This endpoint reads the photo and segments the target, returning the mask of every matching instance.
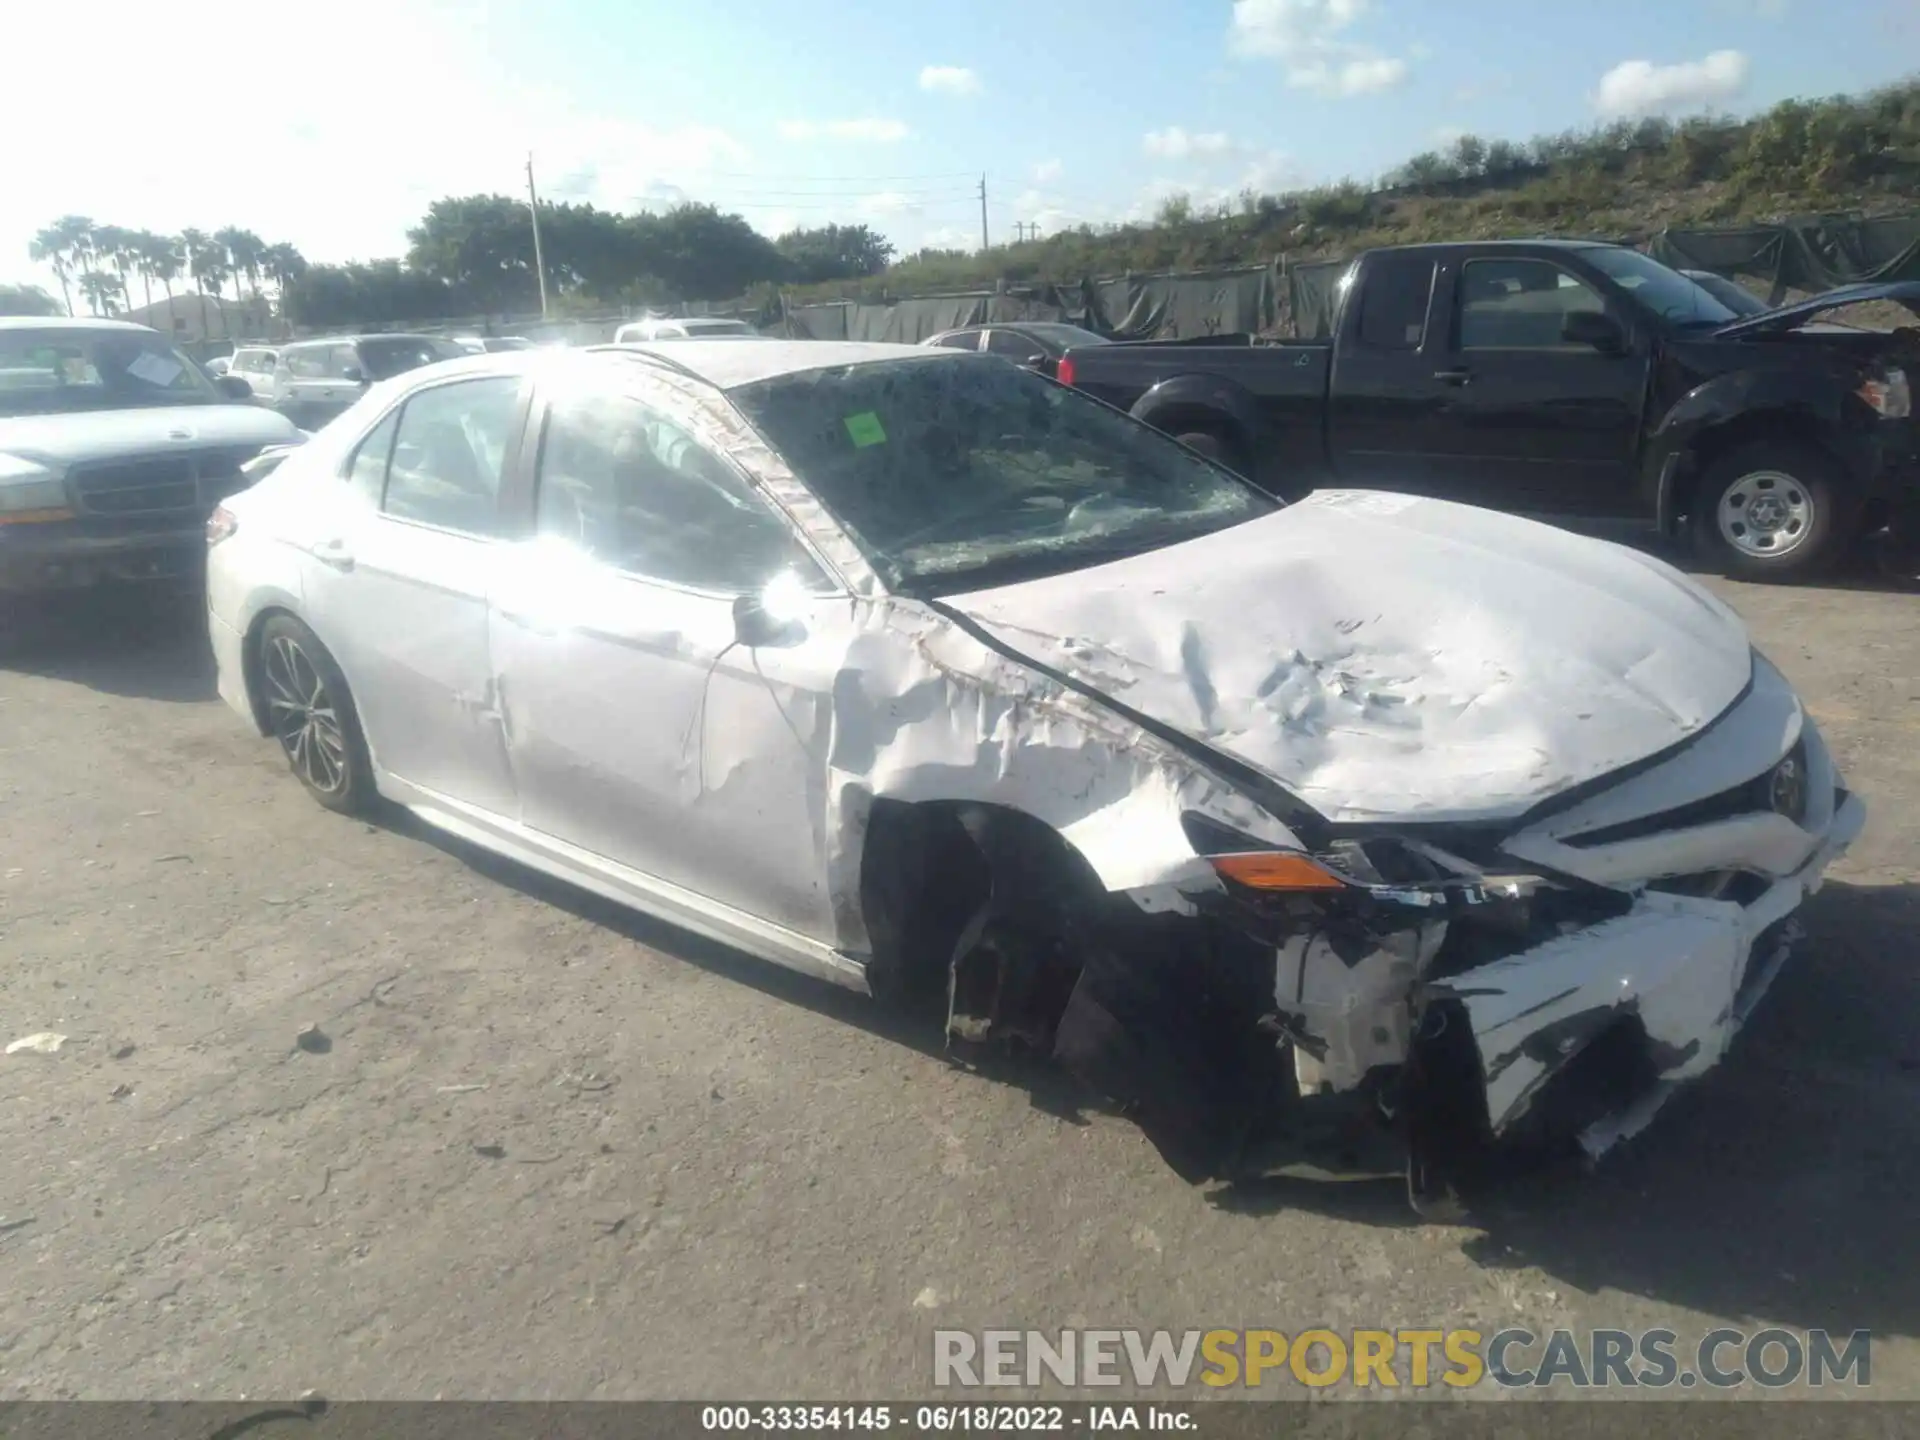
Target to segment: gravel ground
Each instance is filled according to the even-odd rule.
[[[0,1039],[51,1029],[70,1037],[59,1053],[0,1060],[0,1394],[7,1398],[292,1396],[314,1387],[331,1398],[832,1397],[929,1393],[931,1328],[955,1326],[1666,1326],[1692,1337],[1716,1325],[1872,1328],[1874,1393],[1920,1397],[1920,1252],[1911,1233],[1920,1181],[1920,603],[1872,588],[1756,589],[1719,583],[1801,691],[1872,813],[1867,835],[1804,914],[1809,938],[1733,1057],[1596,1174],[1535,1176],[1468,1227],[1417,1224],[1394,1186],[1287,1186],[1225,1194],[1182,1185],[1130,1125],[1087,1107],[1065,1082],[957,1070],[929,1037],[848,997],[709,947],[406,826],[379,828],[321,812],[218,701],[192,604],[92,604],[56,622],[29,619],[0,670]]]

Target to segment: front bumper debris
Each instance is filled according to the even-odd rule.
[[[1580,1126],[1578,1142],[1592,1159],[1645,1126],[1677,1086],[1716,1065],[1782,968],[1794,935],[1789,918],[1864,825],[1864,804],[1850,795],[1840,806],[1819,848],[1796,872],[1773,882],[1748,903],[1647,891],[1625,915],[1426,985],[1429,1002],[1457,1001],[1467,1016],[1483,1076],[1487,1126],[1496,1138],[1513,1130],[1604,1035],[1614,1040],[1608,1080],[1616,1085],[1623,1074],[1643,1078],[1635,1093]]]

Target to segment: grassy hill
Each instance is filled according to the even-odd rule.
[[[1415,156],[1372,192],[1351,182],[1290,194],[1243,193],[1235,203],[1202,209],[1183,196],[1167,201],[1151,224],[1088,226],[979,253],[933,250],[906,257],[875,277],[788,290],[790,299],[866,298],[979,288],[1000,281],[1076,280],[1084,276],[1209,268],[1341,255],[1372,245],[1430,240],[1552,234],[1640,239],[1668,226],[1719,225],[1808,214],[1920,209],[1920,77],[1865,95],[1787,102],[1746,121],[1712,118],[1631,121],[1519,143],[1466,136],[1448,150]]]

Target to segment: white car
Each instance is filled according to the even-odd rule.
[[[276,394],[274,377],[279,355],[278,349],[264,346],[241,346],[236,349],[228,362],[227,373],[242,379],[256,398],[271,403]]]
[[[1725,604],[1668,566],[1629,549],[1458,503],[1338,490],[1286,507],[1139,422],[992,356],[887,344],[772,343],[494,355],[435,365],[386,382],[216,514],[209,528],[209,618],[221,692],[325,806],[354,811],[383,798],[468,841],[767,959],[910,1003],[941,1005],[956,1041],[1015,1043],[1052,1055],[1130,1108],[1185,1176],[1407,1172],[1417,1202],[1450,1198],[1496,1139],[1574,1137],[1595,1154],[1643,1122],[1673,1085],[1713,1066],[1784,960],[1792,914],[1864,823],[1813,721]]]
[[[756,332],[743,320],[712,317],[689,317],[676,319],[657,318],[624,324],[617,329],[613,344],[649,343],[670,339],[740,337],[754,336]]]

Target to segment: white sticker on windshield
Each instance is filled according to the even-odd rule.
[[[181,373],[182,367],[176,362],[156,352],[144,351],[126,366],[128,373],[157,387],[169,387]]]

